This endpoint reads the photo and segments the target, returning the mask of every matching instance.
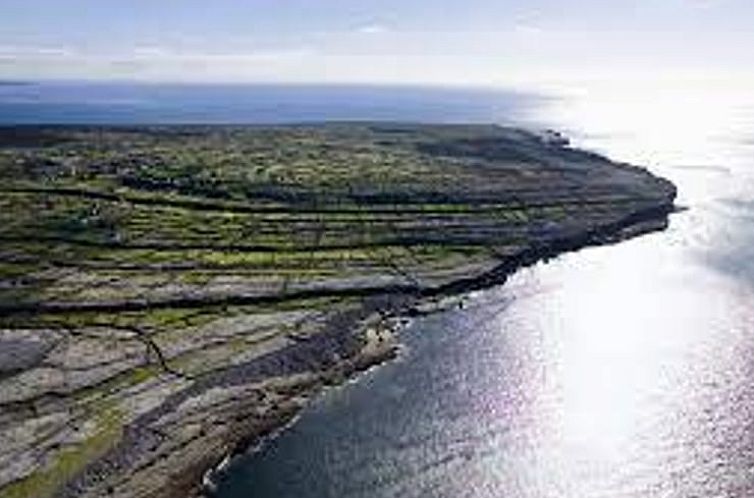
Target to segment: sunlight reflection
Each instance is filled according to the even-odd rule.
[[[256,477],[289,475],[299,454],[310,455],[304,463],[327,461],[334,480],[318,472],[316,482],[327,489],[347,474],[350,496],[476,498],[666,498],[754,496],[754,340],[754,230],[754,153],[754,94],[715,92],[710,88],[656,89],[626,86],[597,87],[550,102],[532,114],[532,122],[567,131],[576,145],[607,153],[611,158],[643,165],[673,180],[681,190],[680,202],[690,209],[673,215],[669,229],[612,246],[586,249],[515,273],[504,286],[479,293],[462,309],[416,321],[406,333],[407,359],[378,371],[368,386],[360,383],[341,391],[347,399],[333,418],[325,410],[299,425],[300,436],[282,437],[276,449],[289,448],[257,459]],[[300,434],[315,438],[315,445]]]
[[[537,422],[519,427],[530,438],[528,456],[519,458],[520,468],[527,468],[541,496],[728,496],[731,489],[741,490],[752,476],[747,460],[750,425],[742,417],[754,398],[750,385],[750,338],[754,321],[753,299],[754,278],[737,279],[709,264],[728,250],[737,250],[749,230],[738,217],[744,208],[727,200],[751,198],[754,170],[748,135],[754,122],[754,92],[730,94],[716,92],[714,88],[656,89],[596,88],[539,110],[572,136],[576,145],[607,153],[613,158],[644,165],[670,178],[681,188],[680,202],[691,209],[674,217],[669,231],[630,241],[618,247],[583,250],[578,258],[564,257],[535,272],[521,272],[510,282],[522,288],[544,286],[551,289],[538,299],[516,302],[499,320],[502,331],[510,332],[511,316],[537,321],[530,328],[547,332],[524,341],[545,368],[539,382],[528,386],[537,393],[530,411],[539,415]]]
[[[539,417],[528,434],[531,462],[541,480],[542,465],[549,466],[550,477],[540,484],[543,496],[558,496],[552,488],[569,482],[569,496],[628,496],[623,481],[636,488],[636,496],[645,496],[652,487],[675,482],[674,472],[715,472],[714,463],[698,462],[698,455],[710,455],[700,446],[712,444],[709,422],[703,415],[713,412],[730,420],[736,407],[718,399],[727,379],[741,382],[739,369],[748,362],[740,347],[745,327],[726,328],[719,315],[735,309],[734,323],[751,325],[752,311],[744,305],[750,291],[718,275],[702,271],[692,264],[672,264],[673,250],[657,250],[652,236],[628,243],[634,250],[592,249],[581,253],[578,268],[570,267],[569,259],[558,260],[538,275],[554,280],[563,279],[570,283],[546,294],[545,308],[541,299],[518,302],[500,317],[500,327],[507,329],[512,316],[536,317],[533,328],[548,332],[526,344],[537,349],[546,371],[541,377],[531,411]],[[525,273],[515,276],[513,284],[532,286],[542,284],[530,280],[537,274]],[[713,296],[698,292],[701,286],[718,290]]]

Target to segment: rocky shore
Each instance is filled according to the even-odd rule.
[[[19,128],[1,130],[0,170],[3,181],[0,241],[0,497],[185,497],[205,494],[204,475],[231,454],[249,446],[288,423],[315,394],[397,354],[395,330],[400,318],[423,310],[442,298],[501,283],[517,268],[589,245],[609,243],[665,227],[676,194],[673,185],[648,173],[525,131],[493,126],[442,126],[356,123],[277,127]]]

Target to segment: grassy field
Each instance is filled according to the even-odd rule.
[[[0,149],[0,242],[1,308],[20,303],[122,301],[139,298],[159,300],[204,288],[217,279],[255,286],[255,281],[296,282],[349,275],[410,272],[457,264],[457,260],[488,256],[492,248],[508,252],[569,223],[579,225],[624,209],[628,211],[658,194],[637,183],[625,185],[615,179],[614,167],[597,156],[545,144],[538,136],[492,127],[456,127],[365,125],[332,125],[324,126],[267,128],[15,129],[16,142],[6,136],[7,147]]]
[[[667,212],[673,201],[674,187],[649,173],[555,143],[538,134],[492,126],[441,126],[362,123],[269,127],[0,128],[0,412],[0,493],[0,497],[51,496],[83,473],[93,462],[123,446],[124,431],[169,400],[171,394],[202,385],[202,379],[261,361],[275,351],[285,353],[270,372],[289,372],[294,364],[324,371],[354,351],[361,339],[313,340],[334,329],[334,315],[352,313],[366,297],[425,291],[484,273],[523,251],[618,224],[649,211]],[[132,485],[118,477],[134,470],[120,457],[108,467],[108,487]],[[101,496],[102,487],[68,489],[67,496]],[[175,422],[158,430],[180,439],[189,429]],[[201,435],[217,427],[202,419]],[[130,397],[141,395],[150,402],[134,403]]]

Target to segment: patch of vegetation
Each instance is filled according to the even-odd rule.
[[[635,189],[611,184],[615,166],[597,157],[579,155],[545,143],[534,134],[491,126],[382,125],[364,124],[269,127],[158,127],[123,129],[29,128],[18,135],[17,148],[7,139],[0,148],[0,307],[12,308],[14,303],[146,301],[232,289],[236,292],[267,288],[275,281],[304,283],[315,280],[427,271],[453,265],[464,258],[485,257],[489,249],[549,236],[565,220],[589,221],[633,210],[659,194],[646,186],[652,177],[638,173]],[[115,317],[65,317],[66,326],[82,326],[90,323],[131,324],[162,328],[182,321],[183,311],[159,311],[171,319],[123,315]],[[582,163],[588,159],[588,177]]]
[[[95,428],[93,433],[82,442],[67,446],[55,453],[50,462],[46,463],[41,470],[22,480],[11,484],[0,490],[0,498],[45,498],[53,496],[58,489],[79,472],[90,462],[107,451],[120,438],[122,429],[122,415],[115,407],[100,407],[94,416]]]
[[[35,474],[0,490],[0,498],[50,495],[120,438],[124,416],[112,402],[113,394],[166,374],[182,379],[218,368],[266,340],[299,331],[281,326],[203,343],[172,359],[163,356],[162,346],[199,337],[224,317],[303,310],[329,315],[360,305],[359,289],[388,293],[398,281],[409,292],[453,277],[451,269],[506,256],[559,237],[566,229],[591,229],[672,199],[672,189],[647,173],[615,165],[602,158],[550,144],[532,133],[493,126],[446,126],[354,123],[304,126],[253,127],[25,128],[0,130],[0,327],[57,329],[71,338],[101,339],[116,349],[122,342],[143,342],[145,362],[70,394],[64,401],[91,416],[97,427],[85,441],[62,448]],[[314,289],[307,300],[289,289]]]

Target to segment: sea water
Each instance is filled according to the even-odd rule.
[[[707,87],[641,87],[605,85],[554,90],[550,93],[399,87],[84,84],[56,83],[0,86],[0,120],[3,124],[275,123],[333,120],[390,120],[436,122],[493,122],[562,129],[580,146],[647,167],[678,184],[683,211],[673,215],[669,229],[608,247],[589,248],[516,273],[505,285],[469,296],[466,307],[415,321],[401,335],[407,347],[401,359],[364,375],[358,382],[329,391],[304,412],[299,421],[260,451],[236,459],[219,483],[221,498],[286,497],[462,497],[477,498],[742,497],[754,495],[754,94]]]

